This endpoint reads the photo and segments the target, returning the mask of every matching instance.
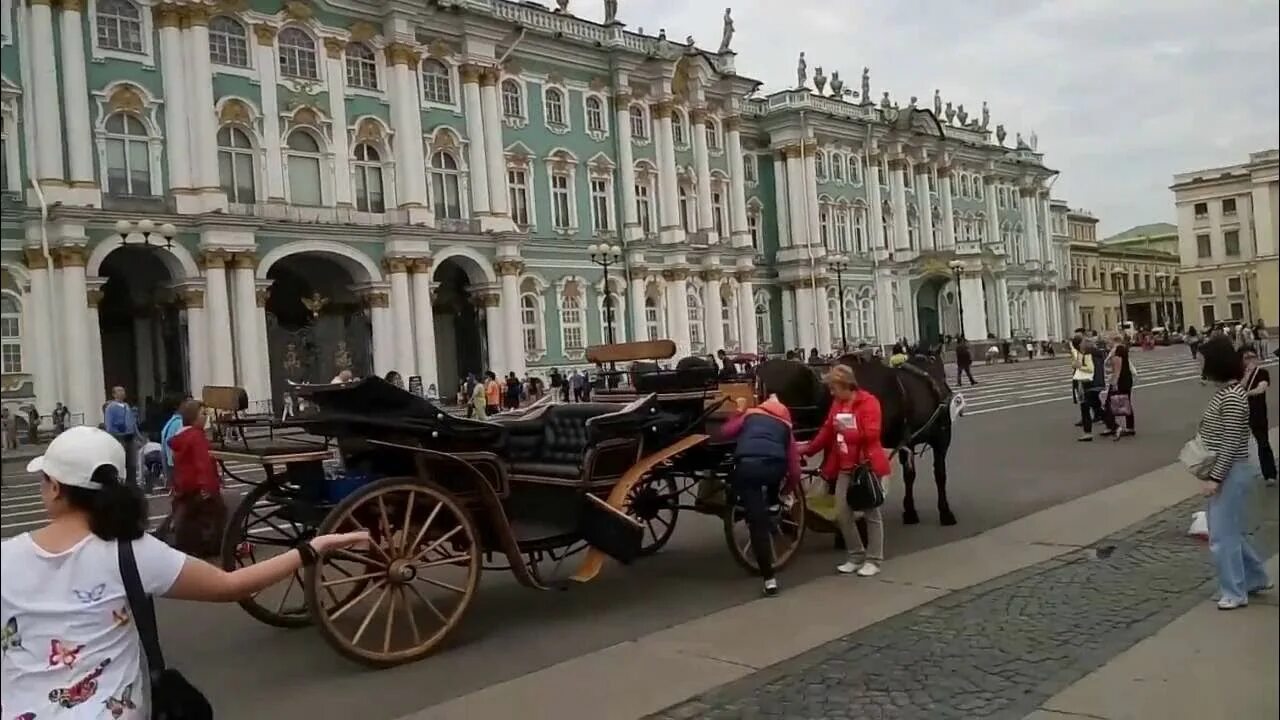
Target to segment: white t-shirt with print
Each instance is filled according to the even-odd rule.
[[[0,543],[0,621],[3,634],[3,658],[0,664],[0,718],[30,720],[143,720],[148,717],[146,675],[140,640],[133,623],[121,577],[115,541],[105,541],[92,534],[63,553],[50,553],[36,545],[27,532]],[[187,556],[147,534],[132,543],[143,588],[150,595],[164,595],[175,582]]]

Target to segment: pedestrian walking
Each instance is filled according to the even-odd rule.
[[[484,383],[476,382],[471,387],[469,401],[469,417],[479,420],[485,420],[488,416],[488,409],[486,393],[486,387]]]
[[[502,387],[493,371],[486,371],[484,374],[484,387],[485,409],[486,416],[494,415],[501,411],[502,395],[503,397]]]
[[[328,552],[367,543],[368,532],[320,536],[262,562],[231,572],[183,554],[145,533],[148,509],[138,488],[124,482],[125,450],[111,435],[95,427],[70,427],[50,443],[44,454],[27,464],[28,472],[39,474],[42,505],[49,522],[42,528],[7,539],[0,546],[0,617],[4,627],[4,661],[0,666],[0,699],[6,718],[152,718],[152,690],[121,567],[132,567],[145,595],[212,602],[231,602],[248,597],[293,575]]]
[[[907,351],[905,345],[901,343],[897,343],[892,347],[892,351],[888,363],[890,367],[896,368],[906,363],[908,359]]]
[[[14,450],[18,448],[19,442],[19,431],[16,413],[12,412],[9,408],[3,408],[0,412],[0,421],[3,425],[4,437],[5,446],[6,450]]]
[[[174,477],[172,497],[172,529],[174,546],[192,556],[207,558],[216,557],[220,551],[221,533],[225,524],[227,511],[221,493],[221,486],[205,430],[207,419],[202,402],[192,399],[184,401],[179,411],[184,426],[168,441],[174,457]]]
[[[779,589],[773,566],[773,548],[772,539],[774,524],[770,508],[779,505],[779,497],[784,479],[790,491],[798,491],[801,478],[801,464],[797,445],[794,439],[790,412],[774,394],[755,408],[747,409],[745,399],[737,398],[738,414],[730,418],[720,429],[723,440],[735,440],[734,458],[736,463],[729,479],[731,491],[744,510],[751,544],[766,596],[776,595]]]
[[[1193,359],[1197,358],[1201,341],[1200,335],[1195,326],[1189,326],[1185,335],[1185,341],[1189,349]]]
[[[1262,560],[1247,538],[1246,507],[1256,470],[1248,458],[1249,405],[1245,389],[1241,383],[1243,363],[1229,338],[1221,337],[1206,341],[1200,348],[1206,379],[1218,387],[1207,405],[1199,424],[1197,437],[1204,452],[1212,461],[1201,478],[1202,493],[1208,498],[1207,517],[1209,529],[1209,544],[1219,583],[1220,595],[1217,605],[1220,610],[1231,610],[1248,605],[1248,595],[1272,588],[1272,582],[1266,575]]]
[[[160,442],[164,467],[164,483],[166,487],[172,487],[174,479],[174,458],[173,451],[169,444],[170,440],[181,430],[184,425],[180,410],[184,402],[191,399],[191,396],[174,396],[165,402],[170,411],[170,415],[161,429]]]
[[[957,368],[957,386],[962,386],[963,382],[963,378],[966,374],[972,386],[978,384],[973,376],[971,368],[973,363],[972,352],[968,342],[964,337],[960,337],[955,348]]]
[[[1244,368],[1244,379],[1242,383],[1248,400],[1249,410],[1249,427],[1256,444],[1260,470],[1267,485],[1275,485],[1277,481],[1277,466],[1275,454],[1269,440],[1269,426],[1267,405],[1265,396],[1270,384],[1269,372],[1259,364],[1259,354],[1256,349],[1246,347],[1241,354]]]
[[[508,409],[519,409],[522,395],[522,386],[521,382],[514,372],[509,372],[505,384],[505,407]]]
[[[859,388],[852,369],[846,365],[836,365],[827,375],[825,381],[832,395],[831,407],[826,418],[814,438],[799,449],[802,457],[823,453],[822,474],[830,484],[834,479],[837,523],[849,556],[836,569],[841,574],[856,573],[860,576],[869,577],[878,574],[884,558],[884,531],[881,506],[856,511],[849,503],[849,488],[855,481],[855,473],[871,472],[873,482],[884,483],[891,471],[888,459],[881,445],[882,412],[876,396]],[[864,544],[855,523],[859,513],[865,521],[868,541]]]
[[[1129,356],[1129,347],[1123,342],[1118,342],[1114,347],[1107,361],[1109,382],[1105,410],[1111,419],[1109,425],[1109,431],[1117,441],[1124,436],[1131,436],[1135,434],[1135,416],[1132,399],[1132,392],[1134,384],[1134,375]],[[1119,429],[1117,418],[1124,418],[1125,426],[1123,430]]]
[[[104,422],[105,430],[120,442],[125,451],[126,461],[126,482],[135,485],[137,481],[136,454],[137,422],[136,413],[126,401],[126,392],[123,386],[115,386],[112,390],[112,400],[107,403],[104,413]]]
[[[1076,440],[1083,442],[1093,441],[1092,428],[1094,422],[1103,421],[1111,430],[1111,421],[1109,415],[1105,413],[1101,403],[1101,395],[1106,386],[1105,377],[1105,367],[1106,357],[1104,353],[1095,343],[1092,338],[1081,341],[1079,365],[1077,369],[1078,376],[1082,378],[1080,382],[1080,392],[1081,396],[1080,409],[1081,416],[1080,425],[1082,433]]]
[[[39,411],[34,405],[28,405],[26,410],[28,423],[27,430],[29,443],[34,445],[40,443],[39,430],[41,422],[41,417]]]
[[[585,375],[578,370],[574,370],[569,382],[569,384],[574,402],[582,402],[584,398],[583,396],[585,383]]]
[[[69,409],[62,402],[57,402],[51,416],[55,434],[60,434],[67,429],[70,415]]]

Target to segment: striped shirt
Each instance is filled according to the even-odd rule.
[[[1217,390],[1205,409],[1199,425],[1199,434],[1206,449],[1216,454],[1216,460],[1209,477],[1218,482],[1223,481],[1234,464],[1249,458],[1249,409],[1244,388],[1237,382]]]

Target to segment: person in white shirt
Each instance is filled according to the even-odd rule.
[[[134,629],[119,566],[117,542],[131,542],[143,590],[149,595],[189,600],[228,602],[244,598],[290,576],[324,552],[365,543],[368,533],[321,536],[268,560],[229,573],[184,554],[145,533],[148,509],[139,488],[125,481],[125,449],[111,435],[97,428],[79,425],[60,434],[26,469],[41,476],[41,498],[50,522],[46,526],[0,543],[0,627],[3,631],[3,654],[0,660],[0,701],[4,718],[36,718],[40,720],[141,720],[149,717],[149,688],[138,632]]]

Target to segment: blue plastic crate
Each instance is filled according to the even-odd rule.
[[[325,497],[328,502],[336,504],[365,485],[377,479],[369,474],[347,472],[335,476],[326,483],[325,492]]]

